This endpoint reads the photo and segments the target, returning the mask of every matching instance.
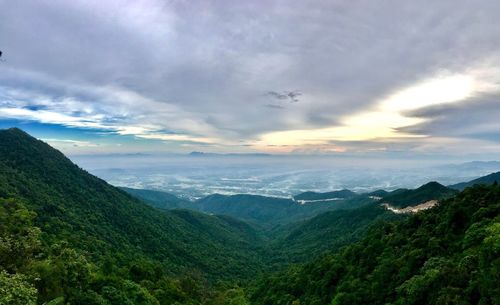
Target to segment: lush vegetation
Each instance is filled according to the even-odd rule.
[[[311,219],[294,225],[285,229],[286,234],[281,238],[277,238],[272,245],[274,256],[272,263],[275,265],[305,262],[328,251],[335,251],[346,245],[350,244],[361,239],[370,226],[381,221],[391,221],[405,218],[407,216],[395,214],[386,210],[377,204],[373,203],[357,209],[331,211],[323,213]]]
[[[212,196],[194,204],[161,192],[126,190],[161,209],[156,209],[78,168],[59,152],[19,130],[0,131],[0,305],[62,305],[175,304],[179,305],[320,304],[499,304],[500,260],[500,187],[496,185],[470,188],[430,210],[408,217],[387,212],[370,195],[400,196],[399,200],[436,199],[450,190],[433,183],[409,193],[405,190],[388,193],[377,192],[323,205],[315,203],[300,205],[292,200],[245,195],[235,196]],[[202,211],[237,216],[262,225],[269,222],[264,230],[229,216],[216,216],[183,209],[190,204]],[[306,263],[288,267],[293,263]]]
[[[142,200],[152,206],[156,208],[164,210],[179,209],[190,209],[195,210],[195,206],[191,201],[180,198],[172,194],[160,191],[137,189],[125,187],[119,187],[123,190],[133,196]]]
[[[492,173],[488,175],[472,180],[472,181],[460,183],[449,186],[451,188],[458,190],[462,190],[466,188],[477,184],[490,185],[494,184],[496,182],[498,183],[500,180],[500,172],[495,172],[497,173]]]
[[[430,182],[414,190],[400,189],[387,194],[388,195],[383,196],[383,202],[391,204],[392,206],[404,208],[405,207],[417,205],[431,200],[440,200],[448,198],[452,196],[457,193],[457,191],[446,187],[436,182]]]
[[[259,256],[260,247],[259,234],[249,226],[241,222],[223,217],[213,217],[193,212],[185,213],[161,212],[148,206],[135,198],[80,169],[59,152],[19,130],[18,129],[0,131],[0,198],[15,198],[22,201],[38,215],[34,223],[43,230],[42,241],[47,244],[58,243],[62,238],[75,248],[91,253],[94,259],[100,259],[108,253],[115,253],[117,263],[127,263],[128,259],[147,258],[160,261],[165,267],[173,272],[194,269],[199,269],[213,278],[236,277],[244,277],[254,275],[260,267]]]
[[[356,196],[356,193],[346,189],[342,190],[322,193],[321,193],[309,191],[308,192],[304,192],[295,196],[294,197],[295,200],[317,200],[338,199],[340,198],[345,199],[352,198]]]
[[[154,294],[164,288],[180,295],[178,299],[187,304],[193,300],[194,304],[206,303],[205,286],[215,285],[216,280],[230,279],[234,281],[252,277],[259,273],[264,264],[260,261],[264,256],[260,233],[246,223],[224,216],[211,216],[191,211],[158,211],[77,167],[59,152],[17,129],[0,131],[0,194],[2,209],[0,213],[5,219],[0,224],[12,224],[2,231],[0,273],[0,282],[9,284],[2,285],[1,295],[16,300],[15,291],[25,291],[27,297],[32,298],[35,286],[39,303],[59,298],[72,304],[158,304],[171,304],[170,299]],[[19,234],[24,234],[30,246],[19,245]],[[26,304],[22,302],[4,300],[2,304]],[[150,301],[139,302],[129,292]],[[8,257],[19,258],[21,263],[8,261]]]
[[[241,298],[242,290],[236,284],[230,285],[212,286],[197,272],[185,272],[177,277],[167,273],[160,263],[146,259],[136,259],[126,264],[116,265],[115,253],[109,253],[95,263],[90,260],[87,252],[72,248],[67,242],[61,241],[46,246],[41,239],[41,230],[33,225],[37,215],[27,209],[25,205],[14,199],[0,199],[0,305],[32,305],[39,304],[56,305],[60,304],[85,305],[116,305],[201,304],[229,304]]]
[[[416,214],[404,221],[381,223],[370,230],[363,240],[347,247],[337,254],[327,255],[303,266],[292,267],[283,272],[267,276],[257,282],[250,295],[252,303],[261,305],[272,304],[471,304],[500,304],[500,201],[500,186],[478,186],[467,190],[453,198],[446,200],[433,209]]]
[[[326,211],[342,209],[353,209],[374,202],[368,196],[362,195],[357,195],[349,191],[343,191],[339,194],[345,196],[345,200],[318,202],[307,204],[300,204],[293,199],[270,197],[244,194],[232,195],[224,195],[216,194],[208,196],[194,202],[185,201],[170,194],[157,191],[143,190],[137,190],[124,188],[124,190],[148,203],[153,206],[164,209],[185,208],[191,209],[211,214],[224,215],[231,216],[268,229],[307,219]]]

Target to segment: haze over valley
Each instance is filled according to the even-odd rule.
[[[242,1],[220,0],[0,0],[0,305],[500,305],[500,0],[401,1],[397,0],[262,0]]]
[[[370,192],[378,189],[393,190],[399,188],[415,188],[429,181],[436,181],[448,185],[470,180],[500,170],[500,162],[464,162],[449,163],[445,160],[430,161],[424,160],[407,160],[395,159],[391,161],[373,159],[368,157],[360,158],[329,156],[230,155],[191,154],[179,155],[159,155],[151,154],[123,155],[109,155],[74,156],[70,157],[79,165],[112,184],[118,186],[165,191],[189,199],[197,199],[214,193],[225,194],[251,194],[284,197],[291,197],[305,191],[327,192],[332,190],[349,189],[356,192]]]

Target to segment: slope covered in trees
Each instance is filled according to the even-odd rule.
[[[72,248],[67,242],[62,239],[49,245],[41,240],[43,233],[38,227],[34,226],[34,221],[37,215],[16,199],[0,199],[0,305],[33,305],[37,304],[52,305],[136,305],[154,305],[165,304],[184,305],[205,304],[220,305],[239,300],[243,296],[241,288],[234,285],[222,286],[219,292],[201,277],[199,273],[186,271],[182,274],[173,276],[157,261],[145,259],[129,259],[127,264],[117,265],[113,258],[115,253],[94,262],[90,260],[87,252]],[[184,217],[192,217],[184,211],[178,211]]]
[[[213,194],[193,202],[182,200],[170,194],[158,191],[146,190],[140,190],[123,188],[126,192],[143,200],[153,206],[164,209],[186,208],[210,214],[223,215],[231,216],[263,227],[268,229],[276,226],[288,224],[293,222],[306,220],[323,212],[328,211],[342,209],[354,209],[373,202],[368,196],[342,193],[346,196],[345,200],[318,202],[307,204],[301,204],[296,201],[291,199],[244,194],[232,195],[227,195]]]
[[[309,191],[308,192],[304,192],[295,196],[294,197],[295,200],[304,200],[308,201],[315,200],[341,199],[346,199],[351,198],[356,196],[356,193],[346,189],[343,190],[328,192],[321,193]]]
[[[287,233],[282,238],[278,238],[273,245],[274,252],[277,257],[272,261],[279,266],[279,262],[292,263],[305,262],[328,251],[335,251],[362,238],[369,227],[378,222],[383,221],[391,221],[405,218],[405,216],[395,214],[375,203],[372,203],[356,209],[329,211],[321,214],[309,220],[295,224],[295,225],[286,229]]]
[[[458,190],[462,190],[466,188],[467,187],[472,186],[477,184],[490,185],[494,184],[495,182],[499,183],[500,181],[500,172],[495,172],[497,173],[492,173],[488,175],[481,177],[478,178],[471,181],[456,184],[449,186],[450,188]]]
[[[500,298],[500,205],[500,186],[477,186],[466,190],[455,197],[444,201],[435,208],[413,215],[406,220],[398,222],[384,222],[371,229],[363,240],[345,248],[340,253],[328,255],[302,266],[290,268],[283,272],[267,276],[256,283],[250,294],[252,303],[261,305],[282,304],[306,304],[310,305],[323,304],[500,304]]]
[[[125,187],[119,187],[123,190],[133,196],[142,200],[152,206],[156,208],[164,210],[177,209],[191,209],[196,210],[192,202],[178,197],[172,194],[160,191],[137,189]]]
[[[184,270],[199,270],[211,277],[244,277],[255,273],[259,269],[260,247],[259,235],[249,226],[239,221],[221,217],[215,217],[192,212],[178,213],[158,211],[79,168],[58,151],[17,129],[0,130],[0,198],[16,198],[37,214],[34,224],[42,230],[41,241],[48,245],[64,240],[73,247],[91,253],[94,259],[100,259],[108,253],[113,253],[117,263],[127,263],[128,259],[143,258],[158,260],[167,270],[173,272]]]
[[[382,201],[396,207],[404,208],[410,206],[415,206],[431,200],[439,200],[448,198],[454,195],[457,191],[446,187],[436,182],[430,182],[423,185],[416,189],[407,190],[405,189],[400,189],[387,194],[388,195],[383,196]]]
[[[188,203],[163,193],[143,191],[151,206],[167,199],[173,204],[156,209],[78,168],[59,152],[19,130],[0,130],[0,304],[100,305],[137,304],[149,305],[168,304],[240,305],[257,304],[499,304],[500,239],[499,215],[500,189],[497,185],[470,188],[430,210],[410,216],[395,215],[383,209],[370,195],[358,195],[332,208],[347,207],[356,209],[331,211],[314,216],[324,210],[322,205],[310,204],[300,205],[293,201],[284,199],[275,208],[276,198],[264,199],[257,196],[216,196],[202,205],[208,214],[176,208]],[[258,223],[282,224],[263,230],[228,216],[207,215],[218,209],[221,214],[234,214]],[[422,193],[436,198],[441,195],[442,186],[429,183]],[[291,264],[312,260],[308,263],[273,273]],[[405,194],[406,190],[399,190],[383,196]],[[249,286],[248,279],[260,278]],[[297,223],[291,221],[308,218]]]

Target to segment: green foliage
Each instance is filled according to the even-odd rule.
[[[224,216],[218,217],[187,211],[160,212],[80,169],[57,151],[17,129],[0,131],[0,267],[2,286],[0,304],[69,304],[74,305],[155,304],[205,304],[212,294],[208,283],[214,279],[249,277],[261,268],[261,235],[246,223]]]
[[[267,237],[253,226],[227,216],[213,216],[186,210],[159,211],[80,169],[57,151],[16,129],[0,131],[0,304],[91,305],[147,305],[172,304],[176,305],[329,304],[500,304],[500,189],[498,185],[468,189],[434,208],[409,217],[394,215],[381,208],[367,195],[359,195],[335,204],[308,204],[301,206],[290,200],[252,196],[215,196],[197,204],[204,210],[241,217],[257,223],[269,222],[279,227],[267,232]],[[386,196],[397,196],[405,202],[449,194],[440,185],[429,184],[412,193],[404,191],[394,192]],[[321,255],[305,265],[293,265],[279,273],[263,274],[268,268],[279,269],[291,262],[300,262]],[[296,224],[282,225],[293,220],[309,218],[323,211],[340,207],[357,209],[328,212]],[[165,194],[154,194],[149,201],[166,200]],[[260,278],[249,286],[247,280],[253,277]]]
[[[164,210],[177,209],[191,209],[196,210],[195,204],[191,201],[182,199],[176,196],[166,192],[149,190],[128,188],[126,187],[119,187],[123,190],[133,196],[141,199],[145,202],[156,208]]]
[[[356,194],[347,190],[323,194],[315,193],[315,196],[342,196],[343,200],[314,202],[309,204],[301,204],[296,201],[291,199],[241,194],[228,196],[218,194],[210,195],[195,202],[191,202],[180,199],[170,194],[158,191],[142,190],[123,188],[126,192],[143,200],[152,206],[163,209],[186,208],[212,214],[232,216],[249,222],[268,229],[298,221],[306,220],[323,212],[328,211],[342,209],[353,209],[374,201],[365,196]]]
[[[297,300],[304,304],[483,304],[500,304],[500,298],[500,225],[500,186],[482,187],[478,186],[465,191],[453,198],[446,200],[433,209],[416,214],[401,222],[381,223],[369,230],[365,238],[361,241],[345,248],[337,254],[330,254],[305,265],[291,268],[283,272],[264,277],[255,283],[251,291],[252,304],[266,305],[275,304],[290,304]]]
[[[26,276],[19,274],[9,274],[5,271],[0,271],[0,305],[37,305],[37,291],[35,287],[27,280]]]
[[[36,253],[40,246],[39,238],[40,230],[32,226],[32,222],[37,214],[29,211],[24,205],[13,199],[4,199],[0,198],[0,266],[8,272],[14,272],[21,271],[30,264],[33,254]]]
[[[446,187],[436,182],[430,182],[414,190],[409,190],[403,189],[397,190],[386,195],[382,199],[384,203],[388,203],[394,206],[403,208],[405,207],[417,205],[431,200],[440,200],[448,198],[456,194],[458,191]]]
[[[492,185],[496,183],[497,185],[500,180],[500,172],[495,172],[497,173],[492,173],[488,175],[472,180],[472,181],[460,183],[449,186],[449,187],[453,189],[460,190],[460,191],[466,188],[467,187],[473,186],[478,184],[483,185]]]
[[[209,305],[251,305],[245,294],[245,292],[242,288],[238,287],[231,287],[219,292],[210,302]]]
[[[201,275],[186,275],[177,278],[169,275],[159,262],[147,259],[133,259],[127,266],[118,267],[112,257],[105,257],[101,263],[102,267],[95,265],[84,252],[71,248],[66,241],[42,247],[39,240],[39,229],[31,225],[36,215],[19,202],[11,199],[0,199],[0,217],[1,249],[8,249],[1,253],[0,274],[0,305],[11,305],[41,304],[48,305],[108,305],[137,304],[148,305],[171,304],[204,304],[209,301],[212,292]],[[13,250],[8,248],[17,238],[19,246]],[[15,252],[17,257],[5,257]],[[13,273],[8,273],[5,269],[9,269]],[[18,251],[23,248],[26,252]]]
[[[58,151],[17,129],[0,130],[0,198],[15,198],[24,202],[28,208],[38,214],[34,222],[43,232],[40,240],[46,245],[58,243],[62,240],[67,241],[70,247],[89,253],[91,262],[102,261],[110,252],[116,257],[115,264],[123,266],[136,259],[145,258],[161,262],[162,266],[172,274],[194,269],[200,270],[210,278],[247,278],[259,272],[261,265],[261,243],[257,232],[242,222],[225,218],[208,216],[193,212],[182,213],[165,211],[160,212],[79,168]]]
[[[392,213],[375,203],[371,203],[357,209],[342,210],[325,212],[307,221],[299,223],[292,227],[287,228],[283,238],[278,239],[272,246],[276,253],[273,259],[274,265],[305,262],[325,252],[337,250],[362,238],[370,226],[381,221],[393,221],[406,218],[405,216]]]
[[[295,200],[317,200],[336,199],[340,198],[345,199],[352,198],[356,196],[356,193],[346,189],[342,190],[322,193],[321,193],[309,191],[308,192],[304,192],[295,196],[294,197]]]

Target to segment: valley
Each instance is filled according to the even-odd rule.
[[[51,1],[0,1],[0,269],[0,305],[500,305],[500,0],[382,1],[315,0],[309,1],[61,0]]]
[[[115,187],[81,169],[58,151],[18,129],[0,130],[0,266],[0,282],[9,293],[14,293],[27,304],[153,304],[359,304],[360,300],[370,300],[370,305],[407,299],[409,304],[434,303],[443,298],[481,299],[484,304],[493,304],[499,296],[493,273],[499,265],[497,253],[500,189],[497,185],[471,187],[459,192],[433,181],[418,188],[359,193],[348,190],[300,193],[292,198],[270,197],[244,194],[234,195],[213,194],[193,201],[160,191]],[[456,280],[440,280],[450,269],[458,275]],[[413,295],[414,289],[426,289],[425,294]],[[438,290],[427,290],[425,285],[433,285]]]

